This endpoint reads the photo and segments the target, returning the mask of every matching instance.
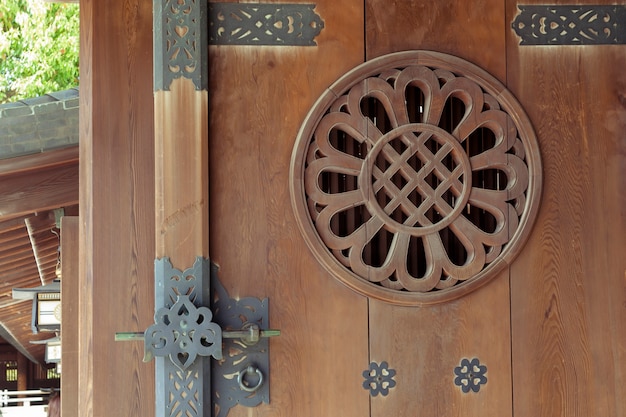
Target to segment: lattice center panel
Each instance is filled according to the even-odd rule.
[[[468,158],[455,138],[440,128],[425,124],[410,124],[392,130],[379,140],[372,148],[364,159],[359,177],[363,200],[371,213],[379,217],[390,231],[397,233],[404,232],[414,236],[422,236],[441,230],[452,222],[463,209],[468,198],[471,179],[471,170]]]
[[[442,301],[457,297],[483,284],[512,260],[522,246],[536,215],[541,188],[541,167],[538,145],[530,122],[518,102],[497,80],[481,69],[458,58],[434,52],[413,51],[388,55],[363,64],[344,76],[325,92],[310,112],[299,133],[293,152],[290,179],[293,205],[299,225],[310,248],[332,274],[354,289],[367,295],[401,304],[419,304]]]

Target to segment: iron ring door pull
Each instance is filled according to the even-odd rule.
[[[255,392],[260,388],[263,383],[263,374],[260,369],[253,365],[250,365],[238,373],[237,381],[241,390],[248,392]],[[258,380],[256,384],[252,385],[246,382],[246,375],[252,375],[256,373]]]
[[[248,407],[253,407],[263,402],[269,403],[269,343],[267,338],[280,335],[280,330],[266,328],[269,322],[268,299],[249,297],[233,299],[221,284],[217,275],[217,266],[198,256],[193,266],[182,271],[173,267],[168,258],[155,259],[155,322],[144,332],[120,332],[115,334],[115,341],[144,341],[144,361],[157,359],[156,366],[157,383],[156,403],[159,416],[171,415],[167,399],[175,396],[189,399],[189,415],[196,414],[195,410],[203,409],[207,404],[214,403],[219,411],[215,417],[224,417],[232,407],[238,404]],[[246,368],[241,371],[241,357],[244,353],[247,360]],[[169,375],[182,375],[180,384]],[[229,354],[236,345],[241,354]],[[205,389],[205,382],[210,383],[210,389]],[[233,395],[218,395],[227,392]]]

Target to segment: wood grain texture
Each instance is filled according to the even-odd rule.
[[[79,173],[78,158],[78,146],[65,149],[8,159],[0,161],[0,220],[6,220],[60,207],[76,204],[78,200],[78,177]]]
[[[93,107],[91,98],[86,99],[94,94],[94,78],[92,74],[94,63],[94,44],[93,35],[95,30],[94,23],[94,3],[86,0],[80,10],[80,21],[84,23],[80,27],[80,75],[82,80],[83,92],[79,97],[79,140],[82,144],[79,148],[80,161],[79,170],[80,179],[79,184],[79,237],[82,242],[79,246],[79,259],[78,292],[77,297],[79,321],[78,326],[78,377],[77,408],[76,415],[89,417],[93,416],[93,391],[94,387],[93,376],[93,314],[92,310],[93,294],[93,260],[94,240],[92,231],[93,213],[93,173],[92,164],[94,149]],[[72,303],[71,296],[67,302]]]
[[[79,387],[78,383],[79,361],[79,317],[78,313],[79,309],[78,301],[79,287],[78,261],[79,245],[79,218],[75,216],[64,216],[61,221],[61,258],[62,278],[61,282],[62,312],[62,356],[61,360],[62,366],[61,391],[64,395],[61,404],[61,412],[64,417],[79,417],[78,410]]]
[[[363,22],[362,1],[343,1],[340,8],[334,0],[320,0],[315,10],[325,22],[325,28],[317,38],[318,47],[210,47],[210,179],[211,259],[220,265],[219,277],[232,297],[269,297],[270,326],[281,330],[281,336],[270,341],[270,381],[271,403],[252,409],[237,407],[231,409],[229,416],[275,416],[286,417],[329,416],[360,417],[369,415],[368,393],[361,387],[363,370],[369,365],[367,350],[367,300],[340,284],[317,263],[299,233],[290,203],[288,181],[289,162],[296,134],[309,109],[326,88],[342,74],[363,60]]]
[[[372,362],[388,361],[390,367],[397,370],[397,384],[386,397],[375,396],[371,401],[371,416],[414,415],[418,409],[420,415],[458,416],[512,415],[509,313],[509,268],[504,268],[489,284],[459,299],[439,305],[414,308],[392,306],[377,302],[370,301],[370,353]],[[502,1],[465,2],[461,1],[427,2],[369,0],[367,4],[367,58],[407,49],[431,49],[460,57],[473,63],[502,81],[506,73],[504,40],[502,31],[505,17]],[[454,369],[464,359],[478,358],[487,368],[487,383],[476,393],[463,394],[459,387],[454,385]]]
[[[395,306],[378,301],[370,300],[370,342],[371,360],[378,363],[387,360],[389,367],[396,370],[396,386],[384,397],[379,395],[371,399],[371,417],[413,415],[419,410],[419,415],[444,416],[511,416],[511,386],[509,296],[508,271],[505,270],[489,284],[459,299],[442,304],[420,308]],[[463,393],[460,387],[454,384],[455,377],[454,368],[460,365],[462,358],[470,359],[478,358],[481,364],[487,366],[487,383],[480,386],[479,392]]]
[[[444,0],[426,2],[417,0],[366,0],[366,30],[367,48],[366,55],[368,60],[392,52],[415,49],[431,50],[446,53],[460,57],[480,66],[501,81],[505,79],[504,3],[500,1],[488,0],[467,1],[461,0]]]
[[[540,142],[544,167],[544,194],[538,220],[526,249],[512,268],[512,338],[514,387],[515,391],[514,410],[516,417],[580,417],[593,415],[620,416],[626,415],[626,261],[625,219],[626,129],[626,55],[621,47],[599,46],[571,47],[521,47],[517,36],[511,31],[507,34],[509,87],[525,107],[533,123]],[[512,21],[517,13],[516,2],[507,1],[507,20]]]
[[[196,256],[208,257],[208,165],[208,91],[196,91],[194,84],[188,79],[179,78],[173,81],[169,91],[158,91],[154,93],[155,125],[155,201],[156,223],[156,258],[168,256],[174,267],[183,270],[193,265]]]
[[[122,416],[154,416],[154,366],[142,363],[143,345],[114,342],[114,333],[120,331],[143,331],[153,322],[154,211],[154,147],[152,75],[152,8],[151,2],[114,0],[110,2],[84,1],[81,6],[80,183],[80,218],[79,369],[79,415],[84,417],[109,415]]]

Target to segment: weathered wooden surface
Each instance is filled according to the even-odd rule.
[[[519,46],[519,38],[511,31],[507,31],[507,76],[509,88],[526,108],[539,137],[544,167],[544,194],[538,220],[526,248],[511,270],[514,413],[515,417],[579,417],[595,415],[626,416],[626,272],[626,243],[624,222],[626,163],[626,55],[621,46],[555,46],[545,47]],[[516,2],[507,0],[507,23],[517,14]]]
[[[64,149],[3,160],[0,160],[0,220],[6,220],[23,216],[33,213],[76,204],[78,200],[78,177],[79,173],[78,160],[78,146]]]
[[[169,91],[158,91],[154,93],[155,125],[155,147],[156,169],[155,174],[156,258],[169,257],[174,267],[183,270],[193,265],[196,256],[208,257],[208,170],[208,148],[207,135],[208,95],[207,91],[196,91],[194,85],[189,79],[178,79],[173,81]]]
[[[62,312],[62,355],[61,359],[62,367],[61,390],[63,397],[61,405],[63,417],[79,417],[78,410],[78,398],[79,388],[78,383],[79,361],[79,317],[78,313],[79,305],[78,299],[79,287],[78,261],[79,245],[79,218],[75,216],[63,216],[61,223],[61,258],[62,278],[61,282]]]
[[[458,416],[511,415],[511,394],[510,335],[508,311],[508,272],[506,270],[486,286],[460,299],[424,308],[395,306],[377,301],[370,301],[370,341],[371,361],[379,363],[385,361],[397,372],[395,377],[396,385],[386,397],[379,395],[371,399],[371,416],[410,415],[419,409],[419,415]],[[465,359],[477,358],[486,368],[487,384],[480,385],[479,392],[462,393],[461,387],[454,385],[456,375],[454,370]]]
[[[509,274],[507,267],[487,285],[457,300],[422,308],[397,307],[370,301],[370,353],[372,361],[388,361],[390,367],[396,369],[397,384],[386,397],[377,396],[371,399],[372,416],[404,415],[413,414],[418,410],[420,414],[429,415],[463,416],[510,415],[512,409],[509,319]],[[504,9],[501,2],[493,1],[393,2],[370,0],[367,4],[367,59],[393,52],[410,49],[430,49],[461,57],[477,65],[502,81],[506,71],[503,33]],[[478,358],[487,368],[487,382],[478,393],[462,393],[460,387],[454,385],[454,369],[464,359]]]
[[[366,31],[367,47],[366,56],[368,60],[387,53],[414,49],[432,50],[457,56],[478,65],[503,82],[506,75],[505,44],[504,34],[507,28],[504,18],[504,4],[498,1],[488,0],[465,1],[461,0],[448,0],[424,2],[416,0],[401,1],[367,0],[366,5],[366,12],[367,27]]]
[[[339,8],[335,0],[318,1],[315,11],[324,19],[325,28],[317,38],[318,47],[210,47],[210,177],[211,259],[220,266],[219,276],[232,297],[269,297],[270,326],[281,330],[281,336],[270,341],[270,382],[271,403],[253,410],[237,407],[231,409],[229,416],[330,416],[361,417],[369,414],[368,393],[361,387],[363,370],[368,367],[367,324],[367,301],[331,278],[316,261],[301,237],[292,212],[287,179],[291,154],[295,136],[311,105],[332,82],[363,59],[363,20],[362,1],[344,1]]]
[[[491,1],[395,2],[373,0],[366,3],[322,0],[316,10],[326,23],[315,47],[210,47],[211,65],[209,130],[211,259],[220,265],[220,278],[232,296],[270,297],[270,325],[283,331],[271,344],[271,404],[252,410],[234,408],[229,415],[320,416],[402,415],[416,411],[440,415],[513,415],[517,417],[624,416],[626,398],[624,279],[624,132],[626,128],[625,56],[619,47],[521,47],[510,27],[517,4]],[[458,300],[433,307],[405,308],[368,300],[339,284],[315,259],[302,240],[289,204],[288,169],[294,138],[310,106],[333,81],[364,60],[405,49],[430,49],[456,55],[475,63],[505,83],[528,112],[540,141],[544,170],[544,193],[539,219],[522,254],[490,284]],[[144,330],[152,318],[152,262],[154,249],[152,114],[151,61],[151,6],[138,2],[131,7],[116,0],[103,5],[88,1],[81,5],[83,23],[81,69],[81,232],[79,369],[79,415],[154,415],[152,366],[141,364],[142,346],[114,345],[111,334],[120,330]],[[361,383],[370,361],[387,361],[396,372],[397,385],[388,396],[371,398]],[[454,369],[462,358],[475,357],[488,367],[487,382],[478,393],[462,394],[454,382]]]
[[[111,415],[120,416],[154,416],[154,366],[142,363],[143,345],[114,342],[114,333],[121,331],[144,331],[153,320],[153,285],[154,234],[154,152],[152,75],[152,2],[133,1],[88,1],[81,2],[80,180],[80,210],[79,335],[78,414],[82,417]]]

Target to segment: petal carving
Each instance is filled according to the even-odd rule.
[[[337,277],[353,288],[389,301],[410,304],[453,297],[449,291],[474,279],[487,280],[506,264],[497,260],[521,248],[519,228],[531,224],[536,214],[541,182],[540,159],[532,127],[521,107],[498,81],[482,70],[458,58],[426,51],[411,51],[378,58],[354,70],[335,83],[314,107],[297,139],[292,160],[292,172],[303,174],[292,179],[292,201],[301,227],[311,229],[320,239],[306,239],[309,246]]]

